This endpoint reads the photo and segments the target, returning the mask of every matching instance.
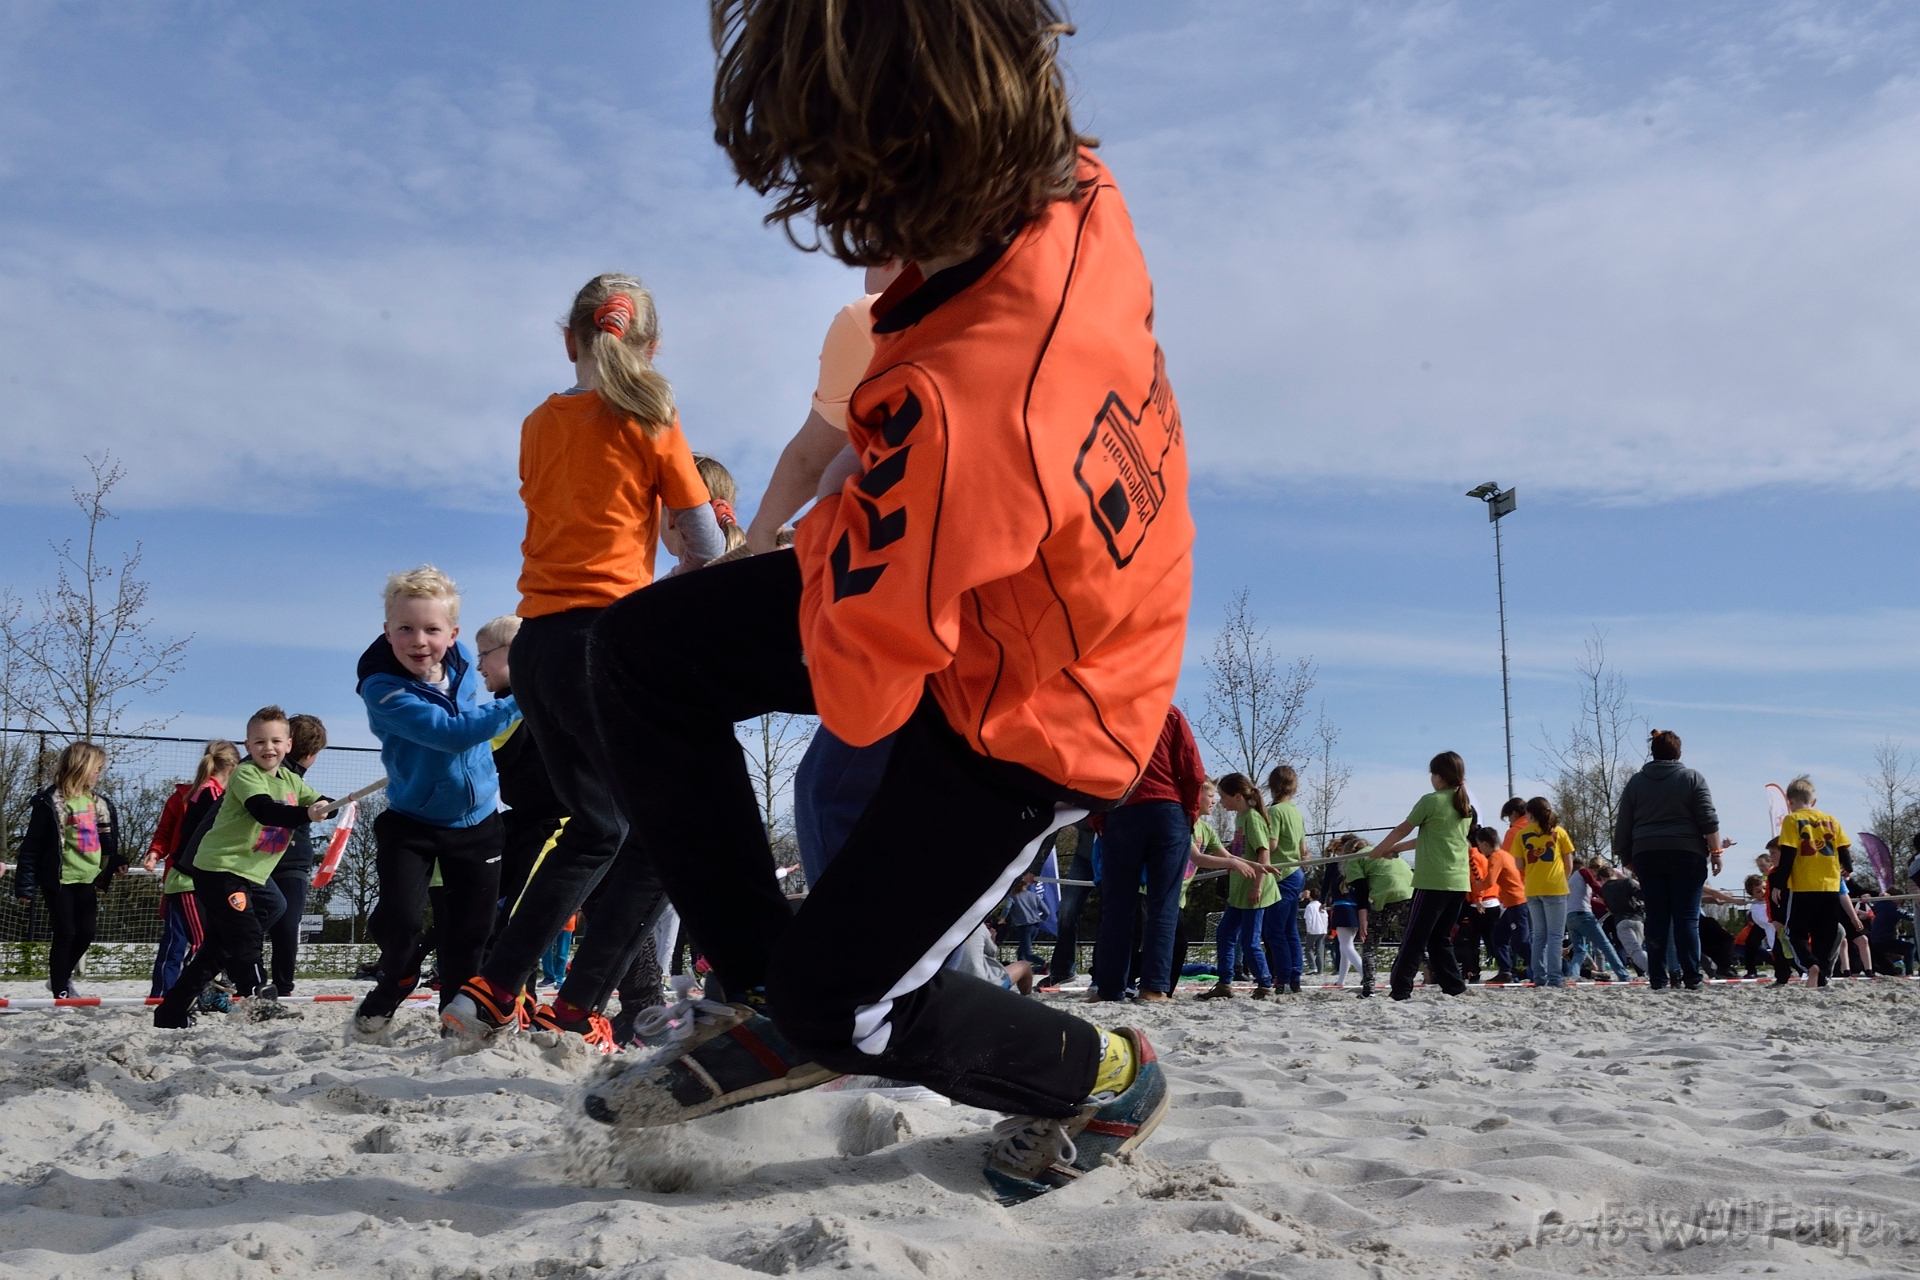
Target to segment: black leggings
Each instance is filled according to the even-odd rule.
[[[1085,811],[1059,807],[1038,778],[1004,770],[968,751],[929,698],[900,730],[881,784],[839,853],[796,915],[785,900],[734,724],[770,712],[812,713],[815,703],[797,629],[801,582],[794,552],[782,550],[663,580],[610,606],[594,629],[587,662],[595,675],[609,774],[637,841],[729,992],[765,986],[771,1015],[789,1040],[830,1068],[921,1083],[966,1104],[1003,1112],[1058,1117],[1074,1115],[1095,1080],[1100,1041],[1095,1027],[1060,1010],[941,966],[1031,864],[1046,836]],[[899,831],[916,831],[912,888],[903,893]]]
[[[52,884],[46,896],[52,935],[49,957],[50,989],[57,998],[67,996],[70,987],[73,970],[86,953],[96,935],[98,904],[97,894],[93,882]]]
[[[1809,968],[1818,967],[1825,978],[1832,975],[1838,950],[1842,943],[1845,922],[1838,892],[1795,891],[1792,895],[1788,928],[1792,941]]]
[[[1451,941],[1451,935],[1465,902],[1466,891],[1445,891],[1418,889],[1413,894],[1406,931],[1390,973],[1390,991],[1397,998],[1409,996],[1419,972],[1423,955],[1431,965],[1436,983],[1449,995],[1461,994],[1466,988]]]
[[[497,812],[468,828],[433,827],[389,808],[375,819],[376,857],[380,896],[370,921],[370,931],[381,952],[382,981],[410,991],[424,954],[420,945],[430,877],[437,860],[444,884],[444,914],[436,910],[434,922],[441,1006],[455,997],[464,983],[476,973],[494,922],[503,827]]]

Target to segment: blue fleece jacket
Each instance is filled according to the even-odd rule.
[[[370,727],[379,741],[388,780],[388,807],[428,825],[451,828],[474,826],[498,809],[498,781],[489,741],[520,714],[511,696],[479,704],[480,683],[471,653],[462,642],[447,652],[444,663],[449,688],[445,693],[414,677],[398,660],[384,634],[363,653],[358,666],[358,690],[366,705]]]

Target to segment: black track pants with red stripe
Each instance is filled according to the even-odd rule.
[[[801,579],[791,550],[711,567],[661,581],[610,607],[595,626],[589,650],[609,776],[636,838],[657,867],[671,899],[731,993],[766,986],[770,1013],[792,1043],[832,1069],[917,1082],[966,1104],[1011,1113],[1065,1117],[1086,1098],[1096,1073],[1099,1040],[1093,1025],[1004,988],[939,967],[1000,901],[1050,832],[1083,815],[1033,788],[1029,795],[966,748],[929,701],[899,734],[884,780],[840,853],[796,914],[780,890],[759,806],[733,725],[770,712],[811,713],[814,704],[797,628]]]
[[[185,1013],[212,979],[224,968],[234,982],[237,995],[246,997],[267,980],[262,965],[264,929],[252,899],[260,886],[228,872],[196,870],[194,875],[196,899],[205,941],[163,998],[159,1011],[169,1016]]]

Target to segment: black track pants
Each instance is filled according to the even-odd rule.
[[[444,913],[437,911],[434,926],[442,1007],[458,994],[460,987],[477,972],[494,922],[503,827],[497,812],[471,827],[449,828],[432,826],[388,809],[375,819],[376,857],[380,896],[370,921],[370,931],[381,952],[381,971],[389,983],[407,983],[418,975],[423,952],[420,945],[430,877],[437,860],[445,889]]]
[[[173,1019],[187,1012],[210,981],[224,968],[235,984],[236,995],[247,997],[268,981],[262,966],[264,925],[254,900],[260,886],[231,873],[201,869],[194,872],[195,895],[204,934],[203,944],[163,998],[159,1013]]]
[[[786,550],[660,581],[609,608],[596,626],[589,652],[612,781],[639,844],[653,860],[675,905],[730,992],[766,986],[771,1013],[785,1035],[829,1067],[919,1082],[964,1103],[1006,1112],[1065,1117],[1088,1095],[1098,1063],[1098,1032],[1086,1022],[1001,987],[939,967],[1001,900],[1050,832],[1083,815],[1042,794],[1024,794],[963,745],[928,699],[900,732],[881,785],[839,854],[796,915],[782,893],[734,724],[773,711],[811,713],[814,701],[796,627],[801,584],[794,553]],[[902,860],[902,832],[911,832],[911,860]]]
[[[482,971],[492,984],[508,992],[517,991],[531,979],[541,957],[620,853],[627,827],[603,776],[604,761],[600,750],[587,664],[588,633],[602,610],[582,609],[525,620],[512,645],[513,693],[545,763],[554,793],[570,816],[556,843],[532,875],[506,923],[494,939]]]
[[[1466,892],[1417,889],[1414,893],[1404,937],[1390,973],[1390,987],[1393,995],[1409,994],[1419,973],[1423,956],[1431,964],[1435,981],[1448,995],[1458,995],[1466,989],[1451,942],[1451,935],[1465,902]]]

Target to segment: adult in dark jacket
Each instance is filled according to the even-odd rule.
[[[1648,985],[1658,990],[1669,985],[1667,949],[1671,937],[1683,982],[1689,990],[1701,987],[1699,919],[1702,891],[1709,873],[1721,871],[1721,839],[1718,820],[1707,783],[1699,773],[1680,764],[1681,741],[1673,731],[1659,730],[1650,735],[1651,760],[1630,779],[1621,795],[1613,840],[1615,861],[1633,868],[1647,912]]]
[[[49,989],[56,998],[70,997],[72,972],[92,943],[97,925],[98,897],[126,863],[119,850],[117,812],[110,798],[94,790],[107,762],[105,752],[92,742],[76,741],[64,748],[55,764],[55,782],[31,796],[28,829],[20,847],[21,861],[16,873],[16,896],[24,902],[39,898],[46,902],[52,933],[49,961]]]

